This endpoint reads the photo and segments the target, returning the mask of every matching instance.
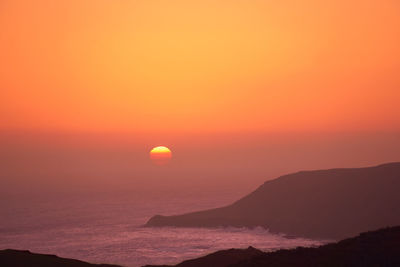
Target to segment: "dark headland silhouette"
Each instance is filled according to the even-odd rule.
[[[118,265],[102,264],[92,264],[82,261],[73,259],[61,258],[57,256],[53,255],[32,253],[30,251],[7,249],[5,250],[0,250],[0,266],[9,267],[122,267]]]
[[[307,248],[301,247],[289,250],[279,250],[275,252],[263,252],[251,247],[247,249],[232,249],[220,251],[195,259],[185,261],[174,266],[179,267],[246,267],[268,266],[269,267],[290,267],[294,266],[299,267],[358,267],[394,267],[400,266],[400,226],[398,226],[360,234],[359,236],[343,240],[337,243],[333,243],[314,248]],[[152,267],[152,265],[148,265],[145,267]]]
[[[224,207],[180,215],[168,216],[156,215],[147,222],[146,226],[207,227],[232,226],[241,227],[249,227],[262,226],[273,232],[283,233],[288,235],[312,238],[333,239],[337,240],[357,235],[362,232],[389,226],[400,225],[400,163],[389,163],[373,167],[303,171],[286,175],[266,182],[250,194],[228,206]]]

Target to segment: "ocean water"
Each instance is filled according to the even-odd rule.
[[[297,238],[286,238],[282,235],[270,234],[267,229],[259,228],[252,229],[240,228],[218,228],[214,229],[198,228],[176,228],[172,227],[156,228],[142,227],[149,218],[156,214],[170,215],[208,208],[218,207],[232,202],[238,198],[235,194],[179,194],[166,193],[156,195],[131,192],[110,194],[80,194],[8,198],[1,199],[0,214],[0,249],[10,248],[28,250],[39,253],[55,254],[62,257],[74,258],[94,263],[110,263],[133,267],[148,264],[175,264],[184,260],[204,255],[221,249],[254,247],[267,251],[285,248],[319,245],[322,241]]]

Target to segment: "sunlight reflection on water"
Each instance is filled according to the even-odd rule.
[[[272,234],[262,228],[249,229],[243,228],[217,228],[213,229],[199,228],[176,228],[172,227],[156,228],[149,228],[141,227],[149,217],[155,214],[172,214],[223,205],[231,202],[230,197],[216,199],[205,198],[201,201],[197,198],[183,201],[160,199],[115,198],[86,201],[78,198],[67,202],[39,202],[32,208],[28,209],[19,204],[10,205],[7,210],[2,206],[3,219],[0,223],[0,249],[10,248],[31,250],[32,252],[55,254],[62,257],[74,258],[95,263],[112,263],[127,266],[139,266],[147,264],[174,264],[186,259],[196,257],[222,249],[234,248],[246,248],[250,245],[266,251],[275,249],[317,245],[322,243],[317,241],[295,238],[288,239],[280,235]]]

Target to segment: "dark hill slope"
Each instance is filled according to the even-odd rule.
[[[250,247],[242,250],[238,249],[234,249],[219,251],[200,258],[185,261],[175,266],[180,267],[254,267],[260,266],[277,267],[290,267],[294,266],[299,267],[359,267],[396,267],[400,266],[400,227],[398,226],[365,233],[353,238],[346,239],[337,243],[333,243],[316,248],[305,248],[301,247],[290,250],[280,250],[275,252],[265,253]]]
[[[231,265],[237,267],[261,266],[278,267],[287,267],[292,266],[303,267],[316,266],[325,267],[358,266],[367,267],[372,266],[376,267],[381,266],[391,267],[400,266],[400,227],[393,227],[376,231],[364,233],[354,238],[350,238],[339,242],[322,246],[318,248],[299,248],[292,250],[281,250],[274,253],[266,253],[263,255]]]
[[[190,260],[184,261],[174,266],[178,267],[201,267],[205,266],[210,267],[222,267],[231,265],[248,259],[252,259],[253,257],[260,256],[265,253],[260,250],[256,249],[252,247],[245,249],[234,249],[224,250],[218,251],[202,257]],[[157,266],[159,265],[146,265],[145,267]],[[169,265],[161,265],[166,267]]]
[[[373,167],[348,169],[337,169],[310,171],[303,171],[283,176],[265,183],[252,193],[229,206],[220,208],[172,216],[154,216],[147,222],[146,226],[210,227],[225,226],[249,227],[262,226],[273,232],[281,232],[289,235],[302,236],[312,238],[323,238],[340,239],[355,235],[361,232],[400,224],[400,163],[390,163]]]
[[[85,262],[73,259],[61,258],[54,255],[40,254],[32,253],[29,251],[7,249],[5,250],[0,250],[0,266],[9,267],[121,267],[117,265],[99,264],[92,264]]]

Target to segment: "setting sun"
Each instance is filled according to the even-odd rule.
[[[164,165],[168,163],[172,157],[172,154],[170,149],[164,146],[156,146],[158,147],[154,147],[150,152],[150,157],[153,162],[158,165]]]

